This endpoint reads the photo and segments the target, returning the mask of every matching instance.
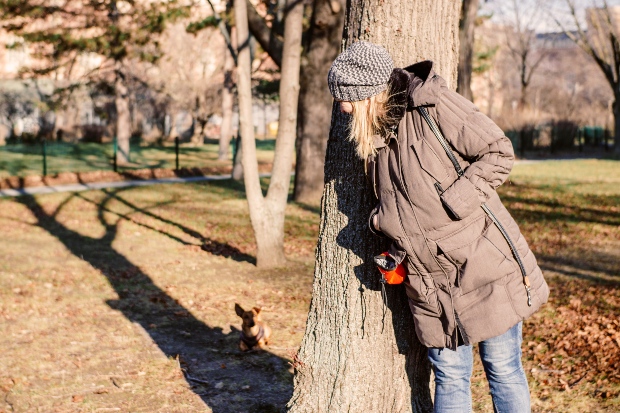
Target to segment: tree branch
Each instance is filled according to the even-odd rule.
[[[211,8],[214,16],[218,20],[217,25],[221,33],[225,40],[228,49],[231,54],[236,66],[237,64],[237,54],[235,48],[232,43],[229,32],[223,19],[219,18],[216,11],[214,6],[211,0],[207,0],[207,1]]]
[[[264,20],[257,12],[253,5],[247,0],[246,1],[247,5],[249,30],[261,46],[269,55],[274,62],[280,67],[282,63],[282,56],[283,42],[276,37],[272,29],[268,27]]]
[[[575,6],[571,0],[566,0],[566,4],[569,6],[570,13],[573,18],[577,31],[577,36],[566,29],[558,19],[554,17],[555,22],[569,38],[583,50],[594,59],[603,72],[612,89],[615,89],[616,82],[615,82],[613,70],[610,64],[604,60],[604,59],[594,48],[590,42],[577,17]]]
[[[536,61],[532,64],[530,66],[529,72],[526,77],[526,81],[528,85],[529,85],[532,76],[536,69],[548,54],[547,52],[541,52],[540,55]]]
[[[604,9],[606,13],[606,18],[609,29],[609,34],[612,52],[612,64],[613,76],[616,83],[614,84],[618,85],[620,80],[620,43],[617,34],[615,30],[615,26],[611,19],[611,15],[610,10],[608,4],[606,0],[604,0]]]

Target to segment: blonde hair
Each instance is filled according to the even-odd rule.
[[[389,88],[367,99],[360,101],[351,102],[353,109],[350,120],[348,140],[357,143],[357,154],[361,159],[366,160],[370,156],[376,153],[376,149],[373,142],[373,136],[379,135],[385,138],[389,132],[388,127],[389,123],[393,121],[389,115],[389,108],[388,101],[391,95]]]

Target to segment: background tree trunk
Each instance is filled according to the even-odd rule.
[[[344,2],[340,0],[315,0],[310,28],[307,36],[308,42],[305,48],[306,54],[302,60],[301,71],[301,86],[299,102],[296,171],[295,177],[294,196],[295,201],[312,204],[318,204],[323,193],[324,179],[324,164],[331,117],[331,109],[332,97],[327,86],[327,74],[333,61],[339,53],[344,19]]]
[[[267,196],[263,197],[260,185],[252,118],[251,68],[246,0],[235,0],[234,7],[239,49],[238,56],[238,87],[240,126],[242,139],[243,155],[244,181],[252,225],[254,230],[257,246],[257,266],[264,268],[282,266],[286,263],[283,246],[285,209],[289,189],[297,119],[297,105],[299,90],[299,75],[303,10],[303,2],[296,0],[289,0],[286,4],[286,16],[284,24],[284,41],[281,71],[279,125],[272,172]]]
[[[243,156],[243,144],[242,139],[235,137],[235,148],[233,156],[233,160],[232,179],[237,181],[241,181],[244,179]],[[237,133],[241,133],[240,131]],[[240,137],[240,135],[237,136]]]
[[[459,62],[458,69],[457,92],[469,100],[473,102],[473,96],[471,88],[472,66],[474,43],[474,35],[475,21],[479,6],[479,0],[463,0],[459,25]]]
[[[177,126],[179,114],[179,110],[173,105],[171,109],[169,110],[173,113],[170,116],[170,125],[168,134],[166,138],[169,141],[174,141],[175,137],[179,137]]]
[[[129,105],[129,100],[128,89],[125,83],[123,75],[118,69],[117,71],[115,82],[115,105],[117,114],[116,125],[116,132],[118,147],[117,162],[121,164],[129,162],[130,158],[131,117]]]
[[[383,308],[378,273],[372,262],[372,256],[386,248],[367,229],[368,214],[376,201],[367,183],[362,162],[356,157],[353,145],[346,140],[346,117],[332,109],[332,123],[326,156],[324,192],[312,298],[304,339],[295,361],[294,395],[288,403],[289,412],[431,412],[432,408],[429,386],[430,371],[425,348],[420,345],[415,335],[413,323],[402,286],[387,286],[388,309]],[[392,55],[397,66],[405,66],[421,59],[434,59],[436,69],[453,88],[456,84],[458,39],[458,22],[461,3],[449,0],[420,0],[413,2],[406,0],[363,0],[348,3],[343,37],[347,46],[359,38],[384,45]]]
[[[225,45],[226,49],[225,54],[224,72],[225,78],[224,83],[224,87],[222,91],[222,122],[220,130],[219,146],[218,159],[223,161],[228,159],[230,150],[230,142],[233,136],[232,126],[232,122],[234,98],[234,68],[235,66],[234,59],[227,45]],[[231,40],[234,48],[236,46],[236,34],[233,27],[231,30]]]
[[[614,141],[613,146],[615,154],[620,154],[620,94],[615,94],[615,100],[613,105],[614,127]]]

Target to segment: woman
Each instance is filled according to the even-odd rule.
[[[534,257],[515,222],[500,201],[495,189],[507,179],[515,158],[511,144],[499,128],[470,102],[447,88],[445,81],[433,71],[433,62],[424,61],[402,69],[393,69],[392,57],[380,46],[361,41],[355,43],[335,60],[328,75],[329,89],[343,112],[351,114],[350,139],[357,144],[357,153],[364,161],[379,203],[370,214],[369,226],[374,233],[392,239],[388,256],[407,270],[405,286],[418,338],[428,348],[428,356],[436,373],[435,412],[471,412],[470,378],[472,370],[472,344],[479,343],[480,352],[492,395],[495,411],[517,413],[530,411],[529,389],[521,362],[522,320],[533,314],[547,300],[549,291]]]

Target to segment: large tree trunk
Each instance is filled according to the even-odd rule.
[[[323,192],[324,180],[324,163],[331,116],[331,108],[332,98],[327,86],[327,74],[332,62],[339,53],[344,19],[344,2],[337,0],[315,0],[306,49],[306,56],[302,59],[301,74],[301,87],[299,101],[299,109],[296,168],[294,194],[295,201],[304,203],[317,204]]]
[[[479,5],[479,0],[463,0],[459,28],[459,62],[458,71],[457,92],[471,101],[473,101],[473,96],[471,88],[472,65],[474,42],[474,35],[475,21]]]
[[[273,267],[286,265],[283,244],[285,211],[289,188],[297,119],[297,105],[299,90],[299,75],[303,10],[303,2],[296,0],[288,0],[287,5],[280,88],[280,108],[279,125],[275,151],[273,169],[267,196],[264,198],[260,186],[252,117],[251,75],[248,25],[246,0],[235,0],[234,4],[239,48],[238,57],[238,89],[240,124],[245,188],[249,206],[250,216],[257,244],[257,267]]]
[[[125,83],[123,75],[119,69],[117,72],[115,82],[115,106],[117,114],[116,125],[116,134],[118,146],[117,161],[120,165],[129,162],[130,158],[131,117],[129,103],[129,98],[128,89]]]
[[[235,67],[234,59],[226,44],[224,71],[225,78],[224,83],[224,87],[222,91],[222,122],[220,130],[218,160],[224,161],[228,159],[230,150],[230,142],[233,136],[232,125],[234,94],[234,65]],[[231,31],[231,41],[236,48],[236,35],[233,27]]]
[[[379,275],[372,262],[372,257],[386,248],[367,230],[367,217],[376,201],[364,174],[363,164],[356,156],[354,147],[347,139],[346,117],[334,109],[325,165],[325,183],[312,298],[304,339],[295,361],[294,393],[288,405],[290,413],[311,412],[431,412],[432,408],[429,386],[430,368],[426,356],[426,349],[419,344],[402,286],[386,286],[388,306],[384,309],[380,291]],[[438,71],[453,88],[456,84],[458,40],[458,23],[460,3],[450,0],[363,0],[349,3],[345,18],[344,39],[347,46],[359,38],[384,45],[392,55],[397,66],[404,66],[423,59],[434,59]]]

